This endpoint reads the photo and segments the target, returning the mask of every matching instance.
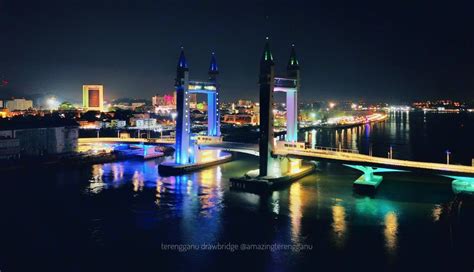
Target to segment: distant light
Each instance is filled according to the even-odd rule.
[[[59,104],[59,103],[55,97],[51,97],[47,100],[47,104],[50,110],[53,110],[58,108]]]
[[[331,109],[335,107],[337,105],[335,103],[331,102],[329,104],[329,108]]]

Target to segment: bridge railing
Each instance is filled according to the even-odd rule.
[[[304,150],[312,151],[313,150],[333,151],[338,152],[348,153],[359,154],[359,151],[354,149],[335,148],[333,147],[316,146],[313,148],[305,148]],[[301,150],[303,150],[302,148]]]

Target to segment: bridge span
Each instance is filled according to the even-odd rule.
[[[467,192],[474,193],[474,167],[472,166],[437,163],[377,157],[361,154],[356,150],[325,147],[306,148],[304,143],[278,142],[272,154],[274,156],[294,158],[308,160],[327,161],[341,163],[346,166],[363,172],[362,176],[353,183],[356,188],[367,187],[371,189],[376,189],[381,182],[383,178],[375,173],[394,172],[406,172],[410,171],[427,173],[439,175],[453,179],[452,187],[455,192]],[[253,144],[226,142],[222,143],[203,145],[204,148],[217,148],[225,150],[250,154],[258,156],[258,144]]]
[[[136,144],[145,144],[145,143],[150,145],[157,144],[174,144],[176,139],[172,138],[153,138],[149,139],[145,138],[128,138],[106,137],[101,137],[99,138],[79,138],[78,141],[79,144],[100,143],[113,143]]]
[[[363,175],[355,181],[354,186],[368,186],[376,188],[382,182],[382,177],[374,174],[388,172],[405,172],[410,171],[434,174],[444,176],[453,179],[453,189],[455,192],[460,191],[464,191],[474,192],[474,167],[472,166],[425,162],[389,158],[377,157],[361,154],[357,150],[323,147],[307,148],[304,143],[294,143],[278,141],[272,155],[277,156],[309,160],[324,161],[341,163],[346,166],[363,172]],[[200,149],[214,149],[249,154],[255,156],[259,156],[259,148],[258,144],[234,142],[224,142],[204,143],[198,143]],[[141,139],[137,138],[110,138],[80,138],[78,143],[123,143],[170,144],[174,144],[174,138]]]
[[[355,164],[363,166],[368,166],[378,168],[388,168],[406,171],[420,171],[446,175],[454,175],[458,174],[474,176],[474,167],[470,166],[448,164],[416,161],[396,159],[377,157],[361,154],[360,155],[357,151],[332,149],[322,147],[322,148],[309,149],[291,148],[287,149],[279,148],[275,149],[274,155],[286,156],[304,159],[314,160],[314,159],[326,161],[339,162],[345,164]]]
[[[317,160],[337,162],[349,165],[354,164],[364,166],[369,166],[375,168],[388,168],[406,171],[421,171],[445,175],[456,175],[460,174],[474,177],[474,167],[470,166],[406,160],[377,157],[361,154],[357,150],[326,147],[305,148],[303,143],[299,143],[293,147],[283,147],[278,143],[273,154],[275,155],[292,157],[310,160]],[[174,138],[154,138],[150,139],[142,138],[124,138],[102,137],[100,138],[79,138],[79,143],[136,143],[159,144],[174,144]],[[216,149],[244,153],[259,156],[258,144],[235,142],[228,142],[225,141],[217,143],[203,143],[198,145],[203,149]]]

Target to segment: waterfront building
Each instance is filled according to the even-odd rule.
[[[32,100],[22,99],[15,99],[11,100],[7,100],[5,103],[5,107],[10,111],[22,111],[30,109],[34,108],[33,107],[33,102]]]
[[[83,85],[83,105],[84,111],[98,111],[103,112],[104,110],[104,86],[102,85]]]
[[[23,122],[17,122],[13,121],[7,122],[0,127],[0,138],[7,138],[19,140],[20,156],[34,157],[49,155],[56,155],[75,152],[77,150],[78,136],[78,126],[76,122],[66,121],[55,121],[47,122],[40,120],[36,120],[32,122],[27,123]],[[14,143],[9,143],[6,145],[14,145]]]

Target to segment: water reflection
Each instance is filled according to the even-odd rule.
[[[342,200],[340,199],[335,199],[335,202],[332,207],[332,221],[333,219],[332,227],[333,233],[335,238],[334,238],[336,246],[340,247],[344,246],[346,235],[347,228],[346,215],[346,211],[344,206],[342,206]]]
[[[292,236],[291,238],[294,244],[300,242],[301,220],[303,216],[302,203],[303,203],[302,194],[301,183],[294,183],[290,188],[289,194],[290,198],[289,199],[289,207],[291,218],[291,228]]]
[[[443,207],[440,205],[439,204],[435,204],[432,210],[432,214],[433,222],[436,222],[440,220],[443,210]]]
[[[143,173],[139,173],[136,169],[135,171],[132,178],[133,190],[135,192],[140,191],[138,190],[142,191],[143,189],[144,184],[144,180]]]
[[[397,215],[395,212],[391,211],[392,212],[388,212],[385,216],[384,222],[385,226],[384,230],[385,244],[388,252],[392,254],[395,253],[396,247],[397,249],[398,229],[398,222]]]
[[[448,186],[431,185],[425,177],[409,176],[394,180],[387,174],[377,194],[371,198],[354,194],[352,184],[358,174],[338,164],[320,163],[319,171],[270,196],[262,196],[230,190],[228,180],[256,167],[258,158],[243,155],[235,161],[188,175],[161,178],[157,170],[158,160],[146,161],[127,161],[66,170],[44,171],[40,175],[34,171],[3,173],[2,179],[16,181],[4,184],[0,199],[6,199],[2,212],[12,221],[16,221],[4,236],[11,236],[11,249],[19,241],[27,245],[19,248],[28,248],[31,235],[21,238],[23,226],[34,224],[35,233],[43,234],[36,245],[57,238],[59,249],[64,249],[64,259],[104,259],[103,267],[127,258],[148,267],[159,264],[160,270],[181,270],[185,267],[193,267],[197,270],[205,270],[211,263],[213,268],[228,268],[230,263],[236,266],[235,255],[216,251],[179,253],[159,250],[161,243],[190,243],[194,244],[224,242],[240,243],[249,242],[288,244],[303,243],[316,246],[312,252],[269,251],[240,253],[242,263],[249,263],[255,269],[271,271],[275,270],[300,271],[315,263],[321,267],[328,264],[336,271],[345,270],[371,255],[369,270],[388,270],[386,264],[394,260],[398,269],[411,267],[413,260],[421,263],[426,271],[432,269],[444,255],[451,263],[452,249],[450,238],[464,241],[473,228],[465,223],[473,214],[465,212],[461,220],[455,220],[453,227],[458,232],[450,232],[449,213],[452,194]],[[329,130],[310,130],[306,136],[311,145],[326,145],[340,136],[343,145],[356,146],[362,150],[372,143],[382,151],[384,142],[392,142],[398,135],[390,135],[392,126],[387,123],[349,129],[338,134]],[[439,131],[419,131],[416,126],[411,126],[410,136],[431,140]],[[412,116],[411,122],[423,123],[423,116]],[[472,243],[459,249],[467,254]],[[401,145],[407,133],[400,133]],[[20,251],[18,261],[26,257]],[[345,268],[334,267],[344,262]],[[403,130],[404,126],[395,126],[396,130]],[[66,254],[75,254],[80,251],[81,257]],[[77,189],[84,193],[79,198]],[[408,122],[408,116],[399,122]]]
[[[114,189],[125,190],[130,187],[133,193],[145,193],[153,189],[156,198],[155,204],[160,208],[186,209],[182,200],[177,201],[177,197],[180,198],[187,197],[192,198],[193,203],[202,214],[206,216],[210,210],[214,208],[220,204],[223,196],[223,189],[221,185],[222,179],[222,171],[221,167],[216,167],[205,169],[203,171],[181,176],[160,177],[158,173],[157,168],[159,161],[145,161],[147,162],[129,160],[131,161],[126,161],[92,166],[90,181],[86,189],[86,193],[99,194],[102,190],[112,188]],[[129,182],[131,186],[126,186]]]
[[[92,175],[89,181],[89,191],[92,193],[96,193],[94,194],[101,192],[105,185],[102,179],[104,173],[102,165],[93,165],[92,168]]]

